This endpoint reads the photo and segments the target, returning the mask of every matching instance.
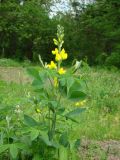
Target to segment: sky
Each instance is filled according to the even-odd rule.
[[[51,7],[52,13],[51,11],[51,16],[57,15],[55,14],[60,11],[61,12],[65,12],[69,10],[70,8],[68,1],[70,0],[61,0],[61,2],[59,3],[55,3],[54,6]],[[84,0],[85,4],[87,4],[91,1],[93,0]],[[79,0],[79,2],[82,2],[82,0]]]
[[[61,2],[60,3],[56,3],[51,7],[52,13],[50,14],[56,15],[57,12],[64,12],[68,10],[70,6],[69,7],[68,0],[61,0]]]
[[[58,13],[56,12],[62,12],[63,13],[71,9],[69,4],[69,0],[59,0],[61,1],[57,3],[53,3],[55,4],[51,7],[50,17],[52,17]],[[80,2],[84,1],[85,3],[86,4],[87,4],[91,1],[93,0],[76,0]],[[23,5],[24,4],[24,0],[20,0],[20,5]]]

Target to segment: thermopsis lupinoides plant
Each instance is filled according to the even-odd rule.
[[[71,138],[69,137],[71,130],[71,121],[77,122],[76,120],[76,116],[78,116],[81,112],[85,110],[86,109],[79,107],[83,105],[84,107],[86,94],[85,93],[85,86],[84,82],[80,77],[80,76],[76,74],[78,69],[79,69],[80,62],[77,61],[75,65],[68,69],[68,70],[62,67],[62,62],[68,58],[68,54],[66,52],[64,48],[62,48],[64,41],[64,29],[62,26],[58,25],[57,35],[57,39],[53,39],[54,43],[56,47],[52,52],[55,61],[52,61],[48,64],[44,64],[40,57],[40,60],[43,67],[43,70],[40,71],[35,69],[29,70],[29,73],[33,75],[34,78],[33,85],[38,93],[40,102],[39,111],[41,120],[44,119],[44,121],[40,121],[41,124],[39,132],[39,136],[47,146],[56,149],[53,151],[59,151],[58,154],[54,154],[54,158],[57,157],[57,159],[65,160],[69,159],[69,155],[66,159],[65,152],[67,150],[73,148],[73,141],[69,139]],[[45,139],[41,136],[45,136],[46,134],[46,139]],[[45,134],[42,135],[43,131]],[[69,104],[71,103],[72,105]],[[53,152],[56,153],[58,152]]]

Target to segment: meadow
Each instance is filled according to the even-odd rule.
[[[107,69],[109,68],[90,67],[87,65],[82,67],[81,67],[79,71],[79,75],[84,78],[86,84],[87,90],[87,101],[85,105],[86,111],[82,113],[77,117],[78,123],[72,125],[72,131],[71,138],[80,138],[80,146],[77,154],[80,159],[94,159],[95,157],[99,159],[107,159],[113,156],[113,158],[117,157],[116,160],[120,158],[120,151],[119,153],[120,145],[120,72],[115,68]],[[34,104],[31,99],[36,96],[36,94],[33,89],[31,85],[32,80],[30,76],[29,76],[27,72],[27,68],[36,68],[41,70],[41,67],[37,66],[32,66],[32,63],[25,66],[16,62],[17,65],[11,61],[10,62],[6,60],[6,65],[0,64],[0,114],[1,112],[0,119],[0,123],[1,139],[0,143],[3,144],[4,134],[3,128],[9,124],[6,123],[7,119],[6,117],[10,118],[10,127],[13,128],[20,126],[19,117],[18,118],[19,111],[27,115],[27,114],[32,115],[34,111]],[[104,149],[105,146],[109,147],[113,147],[110,152]],[[69,103],[64,100],[64,105],[69,109]],[[102,144],[104,147],[101,148]]]

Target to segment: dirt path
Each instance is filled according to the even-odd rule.
[[[85,139],[81,141],[81,147],[79,149],[79,154],[80,160],[120,160],[120,141],[111,140],[107,141],[95,141],[85,140]]]
[[[6,82],[10,82],[21,83],[19,84],[24,83],[30,82],[30,79],[28,75],[27,74],[25,69],[21,67],[0,67],[0,79],[6,81]]]

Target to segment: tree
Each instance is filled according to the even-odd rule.
[[[42,54],[43,58],[49,57],[48,55],[50,51],[52,46],[50,41],[56,30],[56,26],[52,26],[52,21],[49,17],[49,12],[43,4],[42,1],[36,1],[32,0],[30,1],[25,1],[24,5],[20,6],[20,4],[15,2],[16,1],[12,2],[11,1],[4,3],[0,6],[0,45],[0,50],[1,56],[2,56],[21,59],[28,58],[31,60],[38,58],[37,54]],[[46,4],[48,1],[46,0]]]

